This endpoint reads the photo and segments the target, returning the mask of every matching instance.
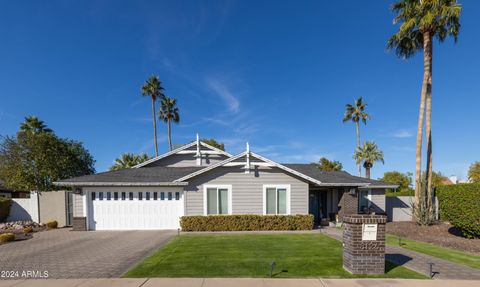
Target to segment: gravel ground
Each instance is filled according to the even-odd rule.
[[[460,232],[447,222],[442,222],[429,226],[420,226],[413,222],[389,222],[386,227],[388,233],[403,237],[410,239],[431,243],[450,248],[471,252],[480,255],[480,239],[469,239],[462,237]]]

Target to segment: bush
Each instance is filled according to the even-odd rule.
[[[314,219],[313,215],[211,215],[207,216],[185,216],[181,217],[180,224],[183,231],[257,231],[280,230],[311,230],[313,227],[313,223]]]
[[[10,208],[12,203],[12,200],[8,198],[2,198],[4,197],[0,198],[0,222],[4,222],[7,218],[10,212]]]
[[[463,233],[463,235],[469,238],[480,237],[480,184],[462,184],[443,186],[437,187],[437,194],[439,201],[440,215]]]
[[[58,222],[54,220],[51,220],[46,223],[47,228],[52,229],[56,229],[58,226]]]
[[[15,240],[15,235],[12,233],[2,233],[4,234],[0,234],[0,243],[3,243],[13,241]]]
[[[33,228],[30,226],[26,227],[23,229],[24,234],[32,233],[33,232]]]

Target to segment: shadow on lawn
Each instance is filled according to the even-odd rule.
[[[385,256],[387,261],[386,262],[386,272],[388,272],[398,266],[401,266],[408,262],[412,260],[412,258],[402,254],[394,253],[392,254],[386,254]],[[388,263],[391,262],[390,264]]]

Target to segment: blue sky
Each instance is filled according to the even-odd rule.
[[[168,96],[177,98],[181,112],[181,124],[173,126],[173,142],[177,144],[192,141],[198,131],[202,137],[212,137],[224,142],[228,151],[235,153],[243,151],[248,140],[254,151],[280,162],[313,162],[322,156],[341,161],[348,172],[356,173],[352,155],[355,145],[355,125],[342,123],[344,105],[359,96],[364,97],[373,120],[361,126],[362,140],[375,140],[385,154],[385,165],[377,164],[371,173],[375,179],[388,170],[413,171],[416,123],[422,76],[422,53],[409,60],[401,60],[385,50],[385,42],[395,30],[389,8],[389,1],[211,1],[2,1],[0,5],[0,135],[13,135],[25,115],[37,115],[61,136],[82,141],[95,158],[97,171],[104,171],[120,153],[127,152],[154,154],[150,99],[140,97],[140,86],[150,74],[160,75]],[[479,1],[464,0],[461,35],[456,46],[451,39],[434,47],[433,96],[433,123],[434,169],[448,175],[465,176],[469,165],[480,158],[479,141],[480,72]],[[159,123],[159,147],[162,152],[167,150],[165,124]]]

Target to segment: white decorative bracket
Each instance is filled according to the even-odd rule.
[[[196,156],[196,164],[199,166],[203,165],[202,164],[202,157],[200,149],[200,140],[198,132],[196,135]]]
[[[246,155],[245,172],[246,174],[250,173],[250,149],[248,141],[246,144]]]

